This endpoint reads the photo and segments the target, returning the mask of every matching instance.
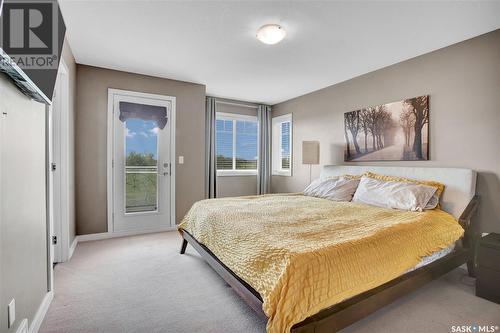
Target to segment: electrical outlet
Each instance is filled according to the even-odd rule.
[[[10,303],[8,305],[8,328],[12,328],[15,321],[15,299],[12,299]]]
[[[184,156],[179,156],[178,159],[178,163],[180,164],[184,164]]]

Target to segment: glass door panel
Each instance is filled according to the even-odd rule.
[[[138,119],[128,119],[125,123],[125,152],[126,156],[125,161],[125,190],[126,194],[125,203],[125,212],[129,213],[157,211],[158,205],[157,199],[158,187],[158,131],[160,130],[155,121]]]

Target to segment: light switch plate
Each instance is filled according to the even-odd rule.
[[[184,164],[184,156],[179,156],[178,158],[179,164]]]
[[[15,321],[15,299],[12,299],[10,303],[8,305],[8,328],[12,328]]]

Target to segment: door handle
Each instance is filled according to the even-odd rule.
[[[168,171],[164,171],[163,174],[164,176],[169,175],[170,168],[170,164],[168,163],[164,163],[163,166],[165,169],[168,169]]]

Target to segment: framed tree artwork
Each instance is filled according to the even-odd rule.
[[[344,113],[344,133],[346,142],[344,152],[344,161],[394,161],[429,160],[429,95],[424,95],[391,103],[363,108],[359,110]]]

